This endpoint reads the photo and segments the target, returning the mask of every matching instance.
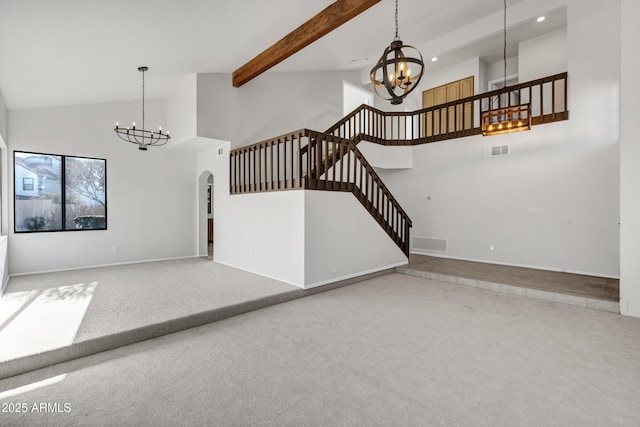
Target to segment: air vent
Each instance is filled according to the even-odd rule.
[[[412,242],[412,249],[418,251],[428,251],[443,252],[447,252],[447,239],[424,237],[413,237]]]
[[[485,158],[490,157],[501,156],[508,155],[510,150],[509,149],[509,145],[503,145],[499,146],[490,146],[484,147],[484,153],[483,153]]]

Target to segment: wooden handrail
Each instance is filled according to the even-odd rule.
[[[480,114],[485,111],[506,105],[508,97],[527,100],[532,103],[532,124],[535,125],[568,119],[567,96],[567,84],[568,74],[565,72],[507,87],[411,112],[386,112],[363,104],[324,132],[352,140],[356,144],[363,140],[384,145],[414,145],[473,135],[480,134]]]
[[[347,191],[353,194],[407,256],[409,252],[409,230],[412,225],[410,218],[353,142],[333,135],[305,129],[230,151],[230,193],[236,194],[297,189]]]

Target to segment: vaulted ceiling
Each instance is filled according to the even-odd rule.
[[[230,73],[329,5],[334,0],[230,0],[0,0],[0,88],[8,108],[14,109],[139,99],[140,77],[136,67],[143,65],[151,67],[147,75],[147,97],[166,97],[180,76],[198,73]],[[427,61],[434,55],[441,59],[436,63],[427,62],[427,72],[473,57],[480,57],[489,62],[500,61],[502,54],[502,18],[503,0],[399,0],[400,38],[421,50]],[[366,69],[371,67],[384,48],[394,37],[394,1],[383,0],[371,8],[273,68],[270,72]],[[565,9],[543,10],[538,2],[530,0],[508,0],[510,55],[517,48],[517,42],[567,25]],[[548,18],[543,25],[535,25],[535,16],[544,12]]]

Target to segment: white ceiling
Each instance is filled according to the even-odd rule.
[[[28,108],[140,99],[140,65],[150,66],[150,70],[146,75],[147,98],[167,96],[179,76],[198,73],[230,73],[329,5],[334,0],[58,0],[0,0],[0,90],[9,109]],[[431,71],[474,57],[480,57],[489,63],[502,60],[502,20],[503,0],[399,0],[399,23],[401,40],[420,48],[427,63],[427,70]],[[394,37],[394,1],[384,0],[275,67],[270,71],[301,71],[363,69],[371,67],[384,48]],[[566,10],[562,8],[546,12],[547,20],[541,24],[535,24],[536,15],[526,16],[526,10],[536,10],[534,0],[508,0],[510,15],[512,7],[517,18],[508,23],[509,56],[515,54],[518,42],[566,25]],[[467,31],[473,39],[465,40],[458,35]],[[437,63],[428,62],[432,55],[440,56]],[[479,22],[486,26],[485,31],[477,32]]]

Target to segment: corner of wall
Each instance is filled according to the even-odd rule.
[[[0,90],[0,139],[2,139],[6,142],[8,138],[8,112],[3,96],[2,92]]]

